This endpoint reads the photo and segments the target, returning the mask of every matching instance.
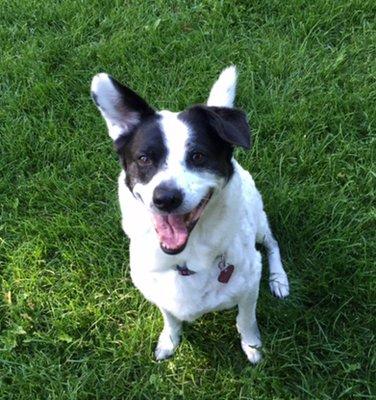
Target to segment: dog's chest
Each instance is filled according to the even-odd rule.
[[[232,274],[227,273],[223,280],[224,274],[219,267],[220,257],[213,260],[211,267],[201,268],[197,268],[199,260],[193,260],[183,267],[190,271],[186,273],[179,271],[180,266],[174,265],[163,271],[150,271],[146,274],[136,269],[132,268],[132,279],[135,284],[148,300],[167,310],[180,319],[190,321],[208,312],[233,307],[237,302],[239,294],[246,289],[247,285],[242,266],[234,266]],[[196,264],[196,272],[194,269]]]

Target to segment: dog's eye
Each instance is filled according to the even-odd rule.
[[[152,162],[151,158],[145,155],[142,155],[138,157],[137,163],[141,166],[149,166],[153,163]]]
[[[195,152],[191,154],[191,161],[196,165],[202,164],[203,163],[205,159],[205,155],[203,153],[197,152]]]

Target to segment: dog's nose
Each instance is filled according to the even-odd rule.
[[[177,188],[173,186],[169,185],[161,184],[154,189],[153,198],[153,202],[156,207],[161,211],[170,212],[178,208],[182,204],[183,196],[182,192]]]

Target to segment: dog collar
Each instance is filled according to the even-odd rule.
[[[218,264],[218,268],[220,269],[220,272],[217,279],[220,283],[227,284],[230,279],[234,270],[234,265],[226,263],[226,258],[224,254],[220,256],[220,260]],[[180,275],[185,276],[187,276],[195,274],[196,272],[188,268],[187,265],[179,266],[181,265],[176,265],[176,269]]]
[[[196,272],[189,269],[188,268],[186,265],[182,266],[176,265],[176,268],[179,274],[183,276],[188,276],[196,273]]]

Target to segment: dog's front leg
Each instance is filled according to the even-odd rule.
[[[159,337],[158,343],[155,352],[155,356],[158,361],[163,360],[172,356],[180,342],[181,334],[182,322],[167,311],[161,308],[160,309],[163,316],[164,323],[164,327]]]
[[[238,304],[238,313],[236,321],[237,323],[237,329],[241,336],[241,346],[249,361],[254,364],[258,363],[261,359],[261,353],[258,349],[261,345],[260,333],[258,327],[256,319],[256,304],[258,296],[258,283],[253,291],[242,298],[241,298]]]

